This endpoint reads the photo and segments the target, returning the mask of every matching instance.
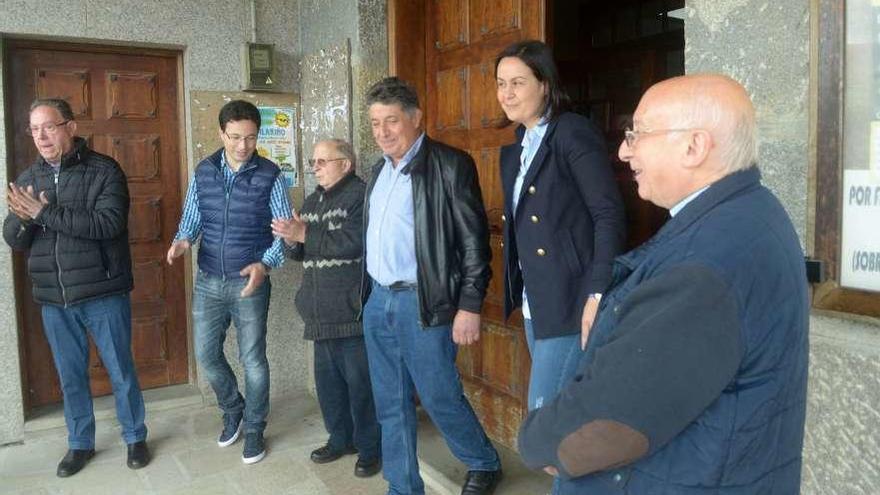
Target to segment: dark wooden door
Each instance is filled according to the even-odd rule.
[[[170,267],[164,262],[164,254],[175,232],[181,206],[181,173],[184,168],[181,156],[178,81],[178,53],[164,51],[143,51],[85,45],[51,44],[10,40],[7,44],[8,115],[11,155],[10,177],[16,176],[34,161],[37,155],[32,139],[25,133],[30,102],[37,97],[61,97],[71,104],[78,126],[77,134],[85,138],[93,149],[115,158],[126,172],[130,192],[129,239],[131,244],[135,288],[132,294],[132,347],[141,387],[145,389],[188,382],[187,330],[184,264],[180,263]],[[33,303],[24,254],[15,253],[14,265],[27,404],[28,408],[60,401],[61,394],[49,347],[43,333],[39,306]],[[94,346],[90,344],[90,373],[92,390],[95,395],[104,395],[112,392],[109,379]]]

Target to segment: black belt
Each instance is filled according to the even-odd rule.
[[[387,288],[393,291],[413,290],[417,289],[417,284],[403,281],[397,281],[388,286]]]

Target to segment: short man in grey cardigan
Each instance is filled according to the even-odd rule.
[[[291,220],[273,220],[273,233],[285,239],[290,257],[303,262],[304,275],[302,284],[296,296],[296,306],[305,323],[304,338],[314,341],[314,371],[319,402],[327,431],[330,435],[329,442],[311,453],[311,460],[317,463],[331,462],[346,454],[359,453],[354,472],[357,477],[373,476],[381,470],[380,432],[375,413],[366,350],[359,315],[363,241],[363,206],[366,184],[354,173],[355,156],[351,145],[345,141],[332,139],[317,143],[309,161],[318,183],[315,191],[306,198],[300,213]]]

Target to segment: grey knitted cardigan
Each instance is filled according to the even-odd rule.
[[[362,325],[358,319],[360,312],[360,290],[362,267],[363,235],[363,206],[365,195],[365,183],[352,172],[327,191],[320,186],[305,199],[300,215],[307,224],[305,242],[287,248],[288,257],[303,262],[304,273],[303,281],[295,299],[296,306],[305,323],[304,339],[319,340],[363,335]]]

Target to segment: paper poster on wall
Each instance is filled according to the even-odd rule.
[[[880,169],[844,170],[841,260],[841,286],[871,291],[880,291]]]
[[[260,155],[269,159],[279,165],[283,177],[288,188],[298,186],[299,179],[297,171],[296,142],[296,120],[295,109],[291,107],[261,107],[259,109],[261,117],[261,125],[257,147],[257,151]]]

